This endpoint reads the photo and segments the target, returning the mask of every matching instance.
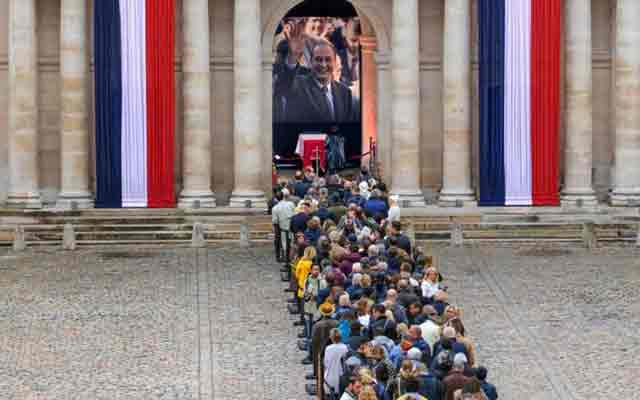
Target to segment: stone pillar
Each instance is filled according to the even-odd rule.
[[[9,7],[9,121],[8,125],[9,169],[9,190],[7,203],[8,207],[23,208],[41,208],[42,204],[39,189],[38,152],[38,92],[36,21],[36,0],[9,0]]]
[[[362,117],[362,154],[367,153],[370,149],[370,141],[377,142],[377,86],[377,70],[375,56],[376,46],[377,46],[375,37],[369,36],[362,36],[360,40],[362,58],[361,62],[362,68],[362,74],[360,82],[361,87]],[[361,164],[368,165],[370,160],[370,156],[364,156]]]
[[[391,163],[392,165],[391,154],[392,140],[391,136],[392,132],[391,125],[391,109],[390,104],[392,100],[390,95],[390,86],[391,82],[390,73],[390,58],[389,54],[378,51],[375,56],[377,67],[377,91],[378,95],[377,114],[377,151],[378,165],[381,169],[381,176],[385,182],[391,182]]]
[[[182,64],[184,124],[183,151],[183,188],[179,198],[178,207],[183,208],[192,208],[197,204],[203,208],[215,207],[216,203],[211,187],[211,142],[210,121],[211,117],[210,100],[211,93],[210,78],[209,0],[182,0],[182,21],[183,37]]]
[[[267,131],[261,124],[261,87],[260,0],[235,0],[234,15],[234,116],[234,187],[230,203],[231,207],[253,207],[257,208],[266,207],[266,199],[262,187],[263,165],[262,161],[263,153],[261,136]]]
[[[561,200],[563,205],[575,205],[580,202],[586,206],[596,206],[597,202],[592,186],[592,57],[591,24],[591,0],[567,0],[565,4],[565,37],[566,95],[565,121],[566,129],[564,183]]]
[[[391,58],[392,92],[393,99],[392,110],[392,172],[392,192],[400,197],[400,202],[408,201],[409,206],[424,206],[425,202],[420,186],[420,100],[419,47],[419,25],[418,0],[393,0],[392,25],[392,54]]]
[[[472,127],[471,102],[471,9],[470,0],[445,0],[443,63],[443,124],[444,128],[443,145],[443,187],[440,194],[439,201],[442,206],[453,205],[458,201],[473,202],[475,198],[471,185],[471,169]]]
[[[88,39],[86,34],[87,24],[87,0],[62,0],[61,11],[61,95],[62,99],[61,116],[61,191],[58,197],[57,207],[69,209],[74,201],[78,208],[93,208],[94,204],[89,188],[89,152],[87,103],[88,77],[87,52]]]
[[[615,167],[614,186],[610,201],[612,206],[620,206],[631,205],[640,201],[640,50],[640,30],[637,25],[640,20],[640,1],[634,0],[617,0],[616,16],[617,20],[616,33],[615,78]]]

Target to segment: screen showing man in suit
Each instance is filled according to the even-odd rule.
[[[320,17],[316,16],[302,17],[298,16],[292,17],[287,16],[282,20],[276,33],[275,47],[276,57],[273,69],[273,112],[274,150],[276,154],[289,154],[297,141],[297,134],[305,131],[326,132],[338,125],[340,134],[344,136],[348,154],[357,155],[361,150],[361,111],[360,92],[361,60],[360,47],[361,25],[358,17]]]

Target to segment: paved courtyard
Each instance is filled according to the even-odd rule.
[[[283,285],[268,246],[243,248],[233,246],[207,249],[100,248],[66,252],[43,248],[19,254],[0,248],[0,399],[271,399],[275,400],[308,399],[303,390],[305,369],[298,363],[302,356],[295,348],[296,331],[285,311]],[[490,369],[490,378],[498,387],[502,399],[546,399],[635,398],[640,386],[640,250],[625,248],[588,250],[563,246],[485,246],[435,249],[455,303],[463,307],[466,326],[477,344],[480,362]]]

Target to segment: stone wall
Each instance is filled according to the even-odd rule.
[[[219,204],[225,204],[233,188],[233,0],[210,0],[211,81],[212,139],[212,187],[218,197]],[[420,28],[421,143],[422,155],[420,159],[421,183],[424,188],[439,189],[442,183],[443,122],[442,117],[442,57],[444,0],[419,0]],[[60,0],[38,1],[37,20],[39,63],[39,82],[40,185],[45,203],[54,203],[60,184],[60,97],[59,86]],[[594,109],[593,162],[594,186],[602,195],[611,185],[611,171],[613,160],[613,126],[611,118],[611,90],[612,78],[611,67],[613,35],[613,12],[616,0],[592,0],[593,30],[593,99]],[[0,178],[0,203],[5,202],[8,183],[7,119],[8,109],[8,1],[1,1],[0,6],[0,94]],[[177,0],[176,57],[177,104],[176,135],[176,194],[181,188],[182,143],[181,56],[181,38],[180,17],[182,0]],[[473,90],[474,142],[472,170],[475,184],[477,180],[477,142],[478,120],[477,79],[477,46],[473,45],[474,72]],[[262,0],[263,31],[279,10],[290,0]],[[391,14],[381,12],[374,18],[367,14],[374,29],[385,31],[375,34],[390,37]],[[362,10],[371,9],[372,4],[384,9],[390,8],[391,0],[361,0],[354,3]],[[390,90],[378,93],[383,104],[390,104]],[[270,144],[270,126],[264,126],[265,148]],[[474,6],[472,36],[476,38],[475,0],[471,0]],[[95,185],[92,148],[90,183]],[[91,146],[93,146],[93,122],[91,124]],[[263,76],[267,77],[267,70],[263,70]],[[87,34],[91,35],[92,27]]]

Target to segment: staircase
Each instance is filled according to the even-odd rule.
[[[202,223],[206,242],[211,244],[239,242],[243,224],[252,243],[269,243],[273,240],[271,217],[258,210],[220,208],[212,210],[136,209],[68,211],[38,211],[0,210],[0,246],[11,246],[17,225],[24,227],[27,246],[38,246],[43,245],[58,246],[62,244],[64,224],[71,224],[76,234],[76,241],[79,246],[96,245],[159,245],[188,246],[191,241],[194,223]],[[599,242],[615,243],[636,242],[640,216],[590,215],[551,214],[527,215],[512,213],[459,214],[445,215],[441,212],[437,215],[417,215],[403,218],[408,230],[413,232],[418,245],[451,241],[451,224],[460,223],[465,243],[512,242],[582,242],[584,223],[594,223],[595,233]]]
[[[262,213],[255,213],[244,211],[200,211],[186,212],[179,210],[91,210],[59,213],[49,212],[26,212],[0,211],[0,245],[12,245],[15,228],[18,224],[24,228],[27,245],[61,245],[63,238],[63,231],[65,224],[71,224],[75,231],[77,245],[84,245],[190,245],[194,223],[202,223],[204,230],[205,240],[209,243],[231,242],[240,240],[241,225],[246,225],[250,242],[268,242],[272,240],[271,217]]]

